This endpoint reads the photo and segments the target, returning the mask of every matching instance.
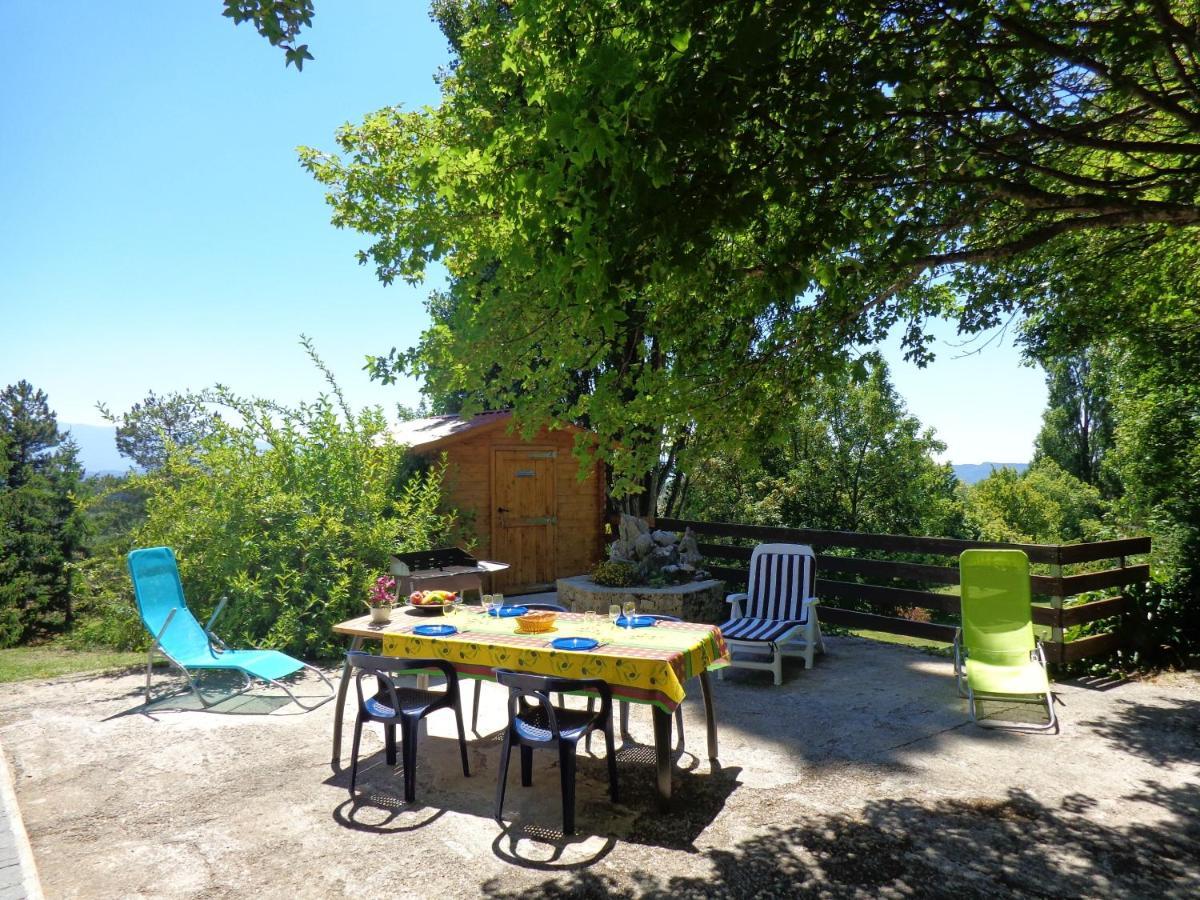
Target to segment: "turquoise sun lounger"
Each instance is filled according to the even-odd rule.
[[[187,677],[192,692],[204,707],[209,707],[246,691],[258,680],[278,686],[303,709],[313,709],[332,698],[335,690],[327,677],[316,668],[279,651],[267,650],[234,650],[227,648],[211,630],[226,603],[223,598],[206,626],[202,627],[187,606],[173,551],[167,546],[135,550],[128,554],[127,560],[140,617],[154,640],[148,651],[146,681],[146,702],[150,702],[151,672],[156,650]],[[210,703],[200,692],[193,678],[192,672],[206,670],[233,670],[241,673],[246,682],[240,690]],[[293,674],[303,668],[315,671],[330,690],[330,695],[311,705],[304,704],[281,679]]]

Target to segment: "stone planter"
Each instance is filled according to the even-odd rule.
[[[655,613],[676,616],[687,621],[718,624],[728,619],[724,583],[718,580],[708,580],[664,587],[636,587],[619,588],[596,585],[588,575],[557,580],[558,602],[574,612],[595,611],[606,617],[610,605],[633,601],[639,613]]]

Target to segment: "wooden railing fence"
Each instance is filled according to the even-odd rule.
[[[957,539],[756,526],[659,518],[654,527],[678,531],[690,527],[697,535],[711,573],[734,584],[745,583],[753,542],[809,543],[817,553],[818,569],[816,592],[821,601],[851,600],[885,610],[915,607],[955,615],[960,612],[958,594],[852,580],[857,577],[886,582],[904,581],[937,586],[959,584],[958,555],[968,548],[1020,549],[1026,553],[1030,562],[1048,574],[1031,574],[1035,623],[1051,628],[1050,640],[1044,642],[1048,662],[1063,664],[1113,652],[1124,645],[1119,619],[1132,605],[1124,594],[1072,603],[1081,594],[1129,586],[1149,579],[1149,565],[1142,563],[1131,564],[1130,558],[1150,553],[1150,537],[1137,537],[1078,544],[1025,544],[973,541]],[[955,625],[827,606],[821,605],[820,620],[837,625],[949,642],[953,640]],[[843,550],[956,558],[950,566],[842,555],[830,550]],[[1110,618],[1117,621],[1113,630],[1065,641],[1065,628]],[[1080,574],[1063,574],[1064,568],[1110,560],[1116,565]],[[713,541],[743,541],[740,545]],[[713,560],[734,563],[714,565]]]

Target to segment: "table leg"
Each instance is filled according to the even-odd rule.
[[[344,664],[335,702],[333,735],[332,744],[332,764],[335,768],[340,764],[343,719],[346,696],[351,678],[351,668],[348,658]],[[364,638],[356,636],[351,640],[350,652],[360,650],[364,642]]]
[[[657,705],[652,705],[656,767],[656,776],[659,807],[664,810],[669,807],[672,789],[672,743],[671,736],[673,715],[659,708]]]
[[[718,764],[718,745],[717,728],[712,699],[712,690],[709,673],[706,669],[699,676],[706,718],[709,761],[715,768]]]

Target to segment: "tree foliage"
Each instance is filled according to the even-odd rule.
[[[134,404],[128,411],[119,415],[112,415],[105,406],[100,406],[101,413],[116,426],[116,446],[119,453],[144,470],[156,469],[164,465],[172,447],[185,448],[193,446],[214,430],[217,414],[211,411],[202,394],[174,392],[160,396],[151,391],[144,400]]]
[[[1108,380],[1110,366],[1104,348],[1087,348],[1067,356],[1043,361],[1047,373],[1048,405],[1043,417],[1043,426],[1035,441],[1035,459],[1047,458],[1078,479],[1098,487],[1108,495],[1117,490],[1112,475],[1105,471],[1104,462],[1114,443],[1114,427]]]
[[[59,429],[45,393],[23,380],[0,391],[0,646],[11,646],[45,630],[71,624],[71,565],[82,538],[82,523],[73,498],[82,474],[74,444]]]
[[[894,2],[833,5],[804,2],[523,3],[447,0],[434,8],[455,55],[438,109],[381,111],[339,133],[340,157],[306,150],[302,161],[330,189],[335,223],[372,236],[360,259],[374,263],[382,280],[422,278],[431,262],[445,263],[455,304],[450,320],[434,324],[415,350],[377,358],[376,374],[413,371],[444,392],[465,391],[514,408],[524,421],[582,421],[601,436],[590,450],[614,464],[618,490],[635,490],[667,446],[698,423],[728,423],[728,438],[746,431],[744,416],[769,408],[822,373],[836,370],[854,345],[874,342],[900,322],[911,358],[928,358],[925,316],[948,313],[967,331],[991,326],[1014,310],[1038,310],[1049,298],[1037,275],[1047,257],[1071,271],[1070,249],[1078,236],[1099,232],[1115,257],[1188,240],[1200,218],[1197,10],[1186,2]],[[1084,319],[1104,318],[1105,308],[1088,305]]]
[[[809,396],[778,412],[788,423],[781,438],[764,426],[762,434],[751,434],[738,452],[714,455],[698,453],[685,457],[678,512],[686,517],[756,524],[884,533],[954,535],[961,533],[962,517],[951,469],[933,459],[946,448],[907,411],[888,379],[886,364],[875,360],[862,382],[843,375],[822,378]]]
[[[1005,468],[995,469],[989,477],[965,489],[966,526],[977,537],[984,540],[1024,543],[1066,543],[1093,538],[1099,530],[1103,507],[1100,491],[1064,470],[1051,460],[1043,458],[1021,473]]]
[[[88,569],[87,595],[81,603],[90,618],[77,640],[120,645],[138,644],[146,639],[132,604],[123,553],[132,547],[165,545],[174,548],[190,604],[199,617],[209,614],[223,595],[230,599],[218,630],[229,643],[277,648],[309,657],[335,655],[342,642],[330,631],[333,625],[360,612],[370,584],[387,571],[391,552],[431,548],[446,541],[454,518],[442,505],[442,465],[413,473],[405,449],[387,440],[384,413],[375,407],[354,413],[306,339],[305,346],[329,380],[331,393],[293,408],[263,399],[242,397],[219,385],[206,394],[207,401],[223,411],[208,434],[191,447],[169,445],[164,466],[130,478],[126,486],[144,494],[146,519],[104,562]]]
[[[271,45],[283,49],[285,56],[285,66],[294,64],[298,71],[302,70],[304,62],[313,59],[307,44],[298,44],[294,41],[302,29],[311,26],[314,12],[312,0],[224,0],[223,15],[232,19],[235,25],[250,21],[261,36],[268,40]]]

